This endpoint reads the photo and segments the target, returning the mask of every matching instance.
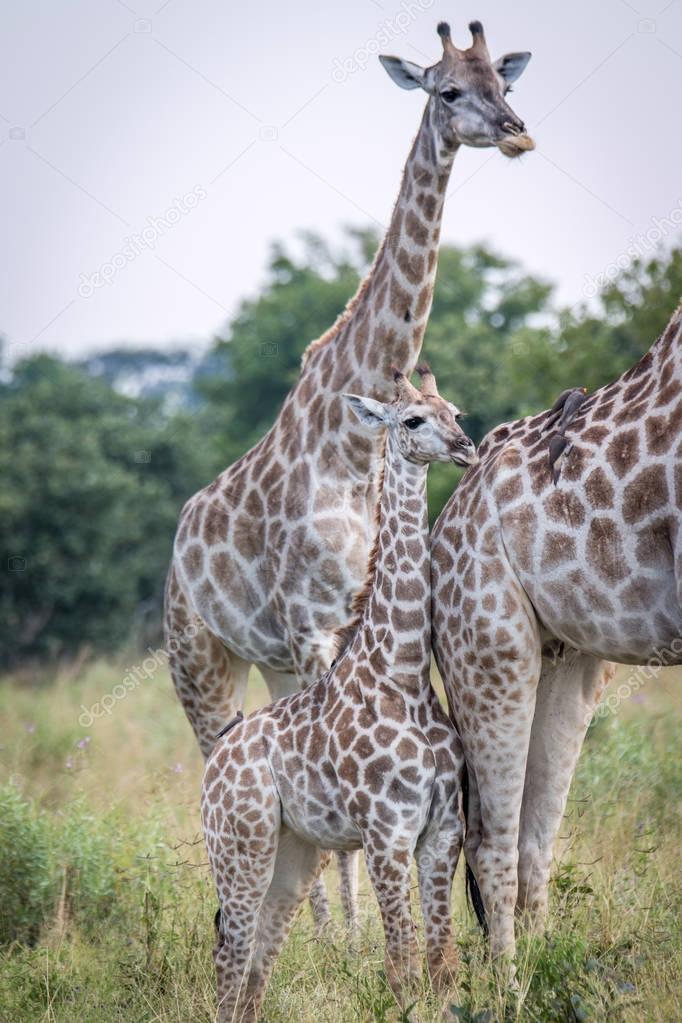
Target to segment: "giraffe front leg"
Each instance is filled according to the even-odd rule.
[[[406,999],[418,984],[421,978],[421,964],[410,903],[410,873],[411,853],[406,844],[393,841],[390,848],[380,851],[364,848],[368,873],[379,905],[385,936],[385,968],[387,980],[400,1006],[404,1009],[408,1003]]]
[[[467,829],[465,844],[466,858],[476,878],[488,919],[491,955],[496,959],[512,959],[515,954],[514,918],[518,886],[518,838],[527,759],[541,661],[539,633],[534,613],[520,587],[509,577],[506,581],[509,589],[500,595],[500,602],[505,598],[509,612],[504,629],[485,628],[486,618],[481,614],[481,626],[472,629],[470,638],[458,651],[457,672],[448,675],[448,693],[460,733],[469,774],[472,827]]]
[[[438,826],[428,833],[419,844],[416,854],[422,913],[424,921],[427,962],[432,985],[437,992],[445,990],[453,984],[456,978],[459,958],[452,931],[451,914],[451,888],[463,841],[463,828],[459,810],[457,794],[453,793],[446,812]]]
[[[526,771],[519,839],[519,886],[516,913],[525,919],[532,931],[543,932],[548,914],[548,888],[554,846],[563,816],[569,789],[586,732],[599,699],[615,668],[597,658],[569,650],[562,661],[555,665],[544,659],[537,694]]]
[[[318,937],[322,936],[331,922],[331,914],[328,896],[323,878],[319,876],[314,881],[311,886],[309,896],[309,901],[314,923],[315,931]],[[330,856],[324,860],[323,869],[329,864]]]

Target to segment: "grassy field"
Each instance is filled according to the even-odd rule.
[[[0,1023],[189,1023],[208,1023],[213,1017],[212,920],[216,905],[200,840],[198,806],[201,761],[164,667],[156,667],[136,686],[128,664],[99,663],[41,678],[6,678],[0,689]],[[570,800],[552,890],[552,928],[548,939],[521,940],[519,957],[520,997],[501,990],[486,959],[484,944],[465,906],[461,870],[455,882],[454,910],[461,953],[460,981],[445,1004],[436,1002],[426,985],[409,1018],[427,1023],[445,1018],[472,1023],[499,1021],[678,1021],[682,1015],[682,881],[679,852],[682,835],[682,674],[668,671],[596,723],[589,735]],[[313,1023],[402,1019],[382,979],[382,942],[376,906],[364,880],[361,897],[362,932],[350,951],[338,923],[325,942],[315,940],[307,908],[303,910],[277,967],[266,1001],[265,1020]],[[248,692],[251,707],[263,702],[267,692],[256,675]]]

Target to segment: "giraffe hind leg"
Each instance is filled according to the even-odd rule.
[[[547,917],[549,878],[555,842],[562,822],[569,789],[586,732],[605,686],[615,667],[597,658],[569,649],[555,665],[544,657],[538,686],[529,746],[519,832],[519,884],[516,910],[533,931],[543,931]]]
[[[289,933],[298,909],[310,892],[323,866],[328,862],[329,854],[300,838],[284,826],[280,833],[276,859],[269,887],[260,909],[254,952],[247,984],[247,997],[253,1005],[255,1013],[259,1011],[276,959]]]
[[[339,881],[339,892],[346,926],[350,935],[356,931],[357,921],[358,853],[337,853]],[[324,879],[320,877],[313,883],[310,894],[310,905],[316,930],[319,936],[331,922],[331,913]],[[273,701],[299,691],[300,685],[296,674],[277,672],[265,666],[258,665],[259,669],[265,680]],[[320,675],[323,670],[320,663]]]
[[[229,735],[216,750],[209,761],[202,788],[202,820],[208,856],[217,892],[220,908],[216,916],[216,937],[214,953],[218,999],[218,1023],[239,1023],[256,1020],[257,1000],[250,983],[261,906],[267,894],[276,864],[281,824],[279,795],[272,779],[266,753],[260,741],[242,743],[250,777],[231,777],[236,764],[229,751]]]
[[[299,691],[301,687],[296,674],[276,671],[264,665],[257,665],[267,685],[273,702]],[[331,921],[331,913],[325,883],[321,876],[313,882],[310,893],[310,906],[316,931],[319,936],[323,933]]]
[[[249,664],[227,649],[217,637],[193,616],[186,599],[171,570],[167,587],[164,625],[165,641],[171,676],[178,696],[205,758],[210,753],[222,728],[242,709],[248,678]]]

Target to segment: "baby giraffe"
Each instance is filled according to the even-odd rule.
[[[202,794],[202,817],[208,853],[219,897],[215,957],[220,1021],[255,1020],[276,958],[296,914],[332,850],[363,850],[384,925],[386,976],[400,1003],[422,973],[409,900],[411,857],[416,857],[430,977],[437,990],[447,985],[457,960],[450,919],[451,885],[463,838],[460,785],[463,761],[459,739],[430,684],[430,569],[426,487],[427,464],[434,461],[471,465],[476,461],[475,446],[458,425],[459,411],[438,395],[435,379],[427,367],[420,367],[421,391],[414,388],[402,373],[395,371],[396,397],[390,404],[348,394],[345,400],[368,430],[386,430],[386,451],[378,514],[378,528],[366,586],[355,599],[356,620],[340,638],[341,651],[325,675],[309,687],[237,721],[222,734],[207,761]]]

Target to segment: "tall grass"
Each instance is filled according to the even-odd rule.
[[[5,723],[0,751],[0,1022],[5,1023],[157,1023],[206,1023],[213,1018],[212,921],[216,901],[205,865],[197,810],[201,761],[165,671],[160,670],[83,729],[78,719],[120,681],[127,665],[97,663],[75,678],[61,673],[40,683],[6,678],[0,685],[0,716]],[[520,937],[517,994],[502,989],[464,904],[461,876],[456,879],[455,915],[462,959],[458,984],[444,1004],[437,1001],[426,982],[410,1017],[428,1023],[445,1018],[472,1023],[514,1020],[571,1023],[582,1020],[666,1023],[680,1019],[682,886],[678,852],[682,835],[682,687],[670,671],[641,696],[591,728],[570,798],[552,888],[552,926],[547,939]],[[324,1023],[400,1020],[401,1016],[382,977],[383,942],[373,897],[364,878],[361,890],[362,931],[351,950],[343,937],[337,908],[337,926],[323,943],[314,939],[307,909],[303,910],[278,963],[266,1001],[264,1019]],[[248,699],[255,705],[266,696],[261,680],[254,678]]]

